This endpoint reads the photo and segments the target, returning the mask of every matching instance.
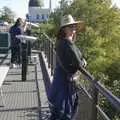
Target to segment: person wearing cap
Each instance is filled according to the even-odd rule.
[[[17,37],[16,39],[16,35],[24,34],[23,33],[23,25],[22,27],[23,23],[23,22],[21,18],[18,18],[15,23],[10,29],[9,31],[11,38],[11,67],[16,67],[16,63],[18,66],[20,63],[20,41]]]
[[[78,99],[77,91],[73,85],[73,75],[82,67],[86,65],[85,61],[82,54],[75,44],[74,45],[74,40],[76,32],[76,25],[79,24],[82,26],[83,26],[84,22],[80,21],[75,21],[71,15],[69,14],[64,16],[63,16],[61,20],[61,25],[58,33],[56,45],[56,65],[55,69],[52,83],[50,87],[50,90],[48,94],[48,98],[51,110],[51,115],[50,120],[73,120],[77,111]],[[82,27],[81,30],[83,29]]]

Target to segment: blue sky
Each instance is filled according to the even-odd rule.
[[[28,13],[28,1],[30,0],[0,0],[1,4],[0,5],[0,9],[4,6],[9,6],[7,7],[11,8],[11,10],[15,12],[16,16],[16,17],[20,17],[25,18],[25,14]],[[56,8],[54,7],[58,6],[58,1],[60,0],[52,0],[52,8]],[[45,8],[49,7],[49,0],[44,0],[44,6]],[[120,8],[120,0],[112,0],[114,5],[116,2],[117,6],[119,6]]]

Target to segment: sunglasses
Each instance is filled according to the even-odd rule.
[[[67,27],[71,28],[75,28],[77,26],[75,25],[70,25]]]

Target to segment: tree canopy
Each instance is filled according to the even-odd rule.
[[[5,6],[0,10],[1,17],[0,15],[0,19],[6,21],[10,23],[14,21],[15,14],[9,7]]]

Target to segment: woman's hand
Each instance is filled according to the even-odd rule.
[[[82,62],[82,66],[85,67],[87,66],[87,63],[85,59],[83,57]]]

